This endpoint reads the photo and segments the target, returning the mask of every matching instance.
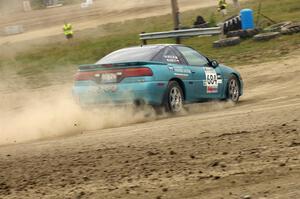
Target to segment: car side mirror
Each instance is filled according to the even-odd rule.
[[[219,65],[219,64],[216,60],[212,60],[211,62],[210,60],[210,65],[214,68],[218,67]]]

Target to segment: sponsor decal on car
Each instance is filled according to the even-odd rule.
[[[168,67],[170,71],[174,71],[174,67],[172,66],[170,66]]]
[[[178,77],[188,77],[189,75],[188,74],[178,73],[173,73]]]
[[[221,75],[218,75],[215,70],[214,68],[206,67],[204,69],[205,74],[205,78],[207,78],[203,81],[203,85],[207,88],[207,93],[218,93],[218,85],[221,84],[222,84],[222,79]]]
[[[169,55],[165,55],[164,57],[167,62],[172,63],[179,63],[180,62],[178,57],[177,56]]]
[[[173,71],[175,76],[183,78],[185,78],[189,76],[190,73],[191,75],[191,70],[189,69],[183,68],[185,67],[177,66],[170,66],[168,67],[170,71]]]

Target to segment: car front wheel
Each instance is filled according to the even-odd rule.
[[[238,80],[236,77],[237,76],[231,76],[228,82],[227,95],[227,100],[229,100],[235,103],[237,103],[239,101],[240,93],[240,88]]]

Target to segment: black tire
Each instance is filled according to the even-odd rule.
[[[230,31],[226,33],[226,35],[228,38],[231,37],[240,37],[240,35],[242,30],[238,30],[236,31]]]
[[[280,23],[274,24],[264,29],[264,31],[269,32],[280,32],[282,29],[283,28],[293,23],[290,21],[284,21],[286,22],[282,22]]]
[[[225,35],[228,37],[239,37],[243,39],[252,37],[260,32],[259,31],[258,29],[250,29],[248,30],[242,30],[230,31]]]
[[[246,30],[247,34],[247,37],[252,37],[258,34],[259,34],[260,30],[256,28],[254,29],[250,29]]]
[[[300,23],[295,23],[291,24],[282,28],[281,33],[285,35],[291,35],[289,34],[299,33],[300,31]]]
[[[166,112],[174,113],[178,113],[182,111],[183,109],[184,96],[183,93],[182,89],[178,83],[179,82],[174,81],[170,81],[167,87],[164,97],[163,102],[163,106]]]
[[[292,27],[294,28],[290,28],[288,29],[282,30],[282,34],[287,35],[291,35],[295,33],[299,33],[300,31],[300,27]]]
[[[227,100],[235,103],[237,103],[239,101],[240,93],[240,85],[239,81],[235,75],[233,75],[229,78],[227,86],[227,94],[226,92]]]
[[[281,34],[286,35],[291,35],[295,33],[294,30],[289,29],[285,29],[281,31]]]
[[[239,37],[229,37],[231,38],[222,39],[214,42],[213,45],[214,48],[218,48],[222,47],[231,46],[235,45],[240,44],[241,41]]]
[[[223,30],[224,34],[226,34],[230,31],[233,31],[241,29],[241,20],[239,16],[233,16],[229,18],[224,21]]]
[[[277,37],[281,35],[280,34],[279,32],[269,32],[267,33],[263,33],[255,35],[254,38],[255,41],[267,41],[269,40]]]

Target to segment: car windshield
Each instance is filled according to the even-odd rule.
[[[122,49],[115,51],[111,53],[99,60],[96,64],[103,64],[116,63],[127,62],[146,61],[151,61],[154,56],[164,47],[162,46],[143,46],[141,47],[134,47]]]

